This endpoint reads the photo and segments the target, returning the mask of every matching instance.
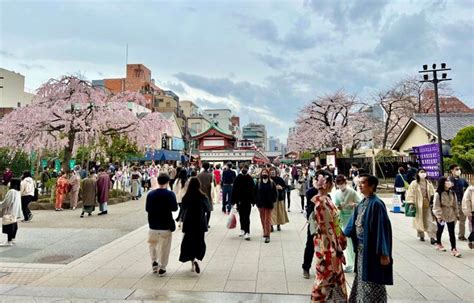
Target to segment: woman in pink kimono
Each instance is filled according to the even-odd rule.
[[[329,194],[333,186],[333,178],[330,172],[324,171],[320,171],[316,177],[317,181],[318,194],[311,199],[314,204],[314,210],[310,217],[310,230],[314,235],[314,247],[316,259],[316,276],[312,291],[311,298],[311,302],[347,302],[347,292],[343,267],[345,260],[343,252],[346,247],[346,239],[341,229],[339,219],[339,213],[336,207],[330,199]]]
[[[70,194],[69,192],[70,198],[70,207],[73,211],[77,208],[79,192],[80,188],[80,180],[81,180],[78,172],[79,172],[80,167],[76,167],[72,172],[71,176],[69,180],[70,188]]]

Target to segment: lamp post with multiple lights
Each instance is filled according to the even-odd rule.
[[[436,64],[432,64],[432,69],[428,70],[428,65],[423,65],[423,70],[418,72],[423,74],[423,79],[419,82],[428,82],[433,83],[434,87],[435,99],[436,112],[437,126],[437,133],[439,149],[439,154],[440,176],[444,176],[444,166],[443,155],[442,142],[441,131],[440,112],[438,90],[438,83],[440,82],[452,80],[452,79],[447,78],[447,71],[452,70],[446,67],[446,63],[441,63],[441,68],[437,68]],[[438,76],[437,72],[442,72],[441,79]],[[433,74],[432,75],[432,79],[430,79],[429,73]]]

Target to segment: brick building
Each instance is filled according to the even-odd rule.
[[[133,91],[141,93],[146,99],[150,101],[149,105],[146,106],[153,111],[159,101],[159,98],[166,96],[165,91],[156,85],[154,80],[151,75],[151,70],[142,64],[127,64],[126,69],[126,78],[112,78],[100,80],[94,80],[92,85],[103,86],[113,93],[117,93],[125,91]]]

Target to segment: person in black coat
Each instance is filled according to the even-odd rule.
[[[231,198],[232,204],[237,204],[237,209],[239,213],[241,230],[241,234],[238,236],[242,237],[243,236],[245,240],[250,240],[250,215],[252,206],[255,205],[255,200],[254,196],[255,184],[252,177],[248,173],[249,168],[248,165],[244,165],[241,170],[241,174],[238,175],[234,181]]]
[[[303,271],[303,277],[309,280],[310,276],[309,270],[310,270],[314,254],[314,238],[310,231],[309,223],[307,229],[307,239],[305,248],[304,253],[304,260],[302,265]],[[314,196],[318,194],[318,191],[315,185],[316,180],[315,177],[312,185],[314,186],[310,188],[306,191],[307,204],[306,202],[306,217],[308,221],[310,216],[314,209],[314,203],[311,202],[311,200]]]
[[[206,214],[210,212],[211,206],[208,198],[200,189],[201,185],[199,179],[196,177],[191,177],[189,181],[188,187],[185,195],[183,196],[181,205],[183,220],[182,229],[184,236],[181,244],[181,248],[179,260],[183,262],[192,261],[192,270],[199,274],[200,272],[200,267],[198,261],[202,261],[205,255],[206,249],[205,238],[205,234],[208,230],[207,216]]]

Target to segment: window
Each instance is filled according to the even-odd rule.
[[[166,102],[166,108],[172,107],[171,106],[170,102]]]

